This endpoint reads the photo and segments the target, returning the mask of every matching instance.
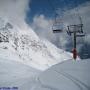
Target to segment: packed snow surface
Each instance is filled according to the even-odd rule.
[[[11,88],[16,87],[19,88],[16,90],[31,90],[36,83],[35,78],[39,75],[40,71],[37,70],[25,65],[20,63],[16,61],[9,60],[0,58],[0,87],[1,89],[0,90],[8,90],[6,89],[2,89],[5,88],[9,88],[7,87]],[[9,89],[12,90],[14,89]]]
[[[10,88],[14,87],[18,87],[18,90],[68,90],[66,89],[71,90],[90,90],[90,69],[89,71],[90,67],[90,59],[87,60],[77,61],[72,60],[68,61],[64,61],[64,62],[53,66],[47,70],[45,71],[39,71],[23,64],[16,62],[18,61],[7,60],[9,59],[4,59],[0,58],[0,88],[6,87],[10,87]]]
[[[52,67],[41,74],[38,78],[38,80],[40,84],[39,86],[36,86],[35,90],[90,90],[90,59],[87,60],[77,61],[72,60],[66,61],[62,63],[52,66]]]

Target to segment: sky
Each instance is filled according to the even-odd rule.
[[[90,0],[0,0],[0,16],[8,18],[11,21],[16,25],[21,28],[21,30],[25,29],[24,30],[28,29],[25,27],[29,26],[39,37],[43,39],[47,39],[58,47],[63,49],[71,51],[72,49],[72,42],[73,42],[71,37],[67,35],[66,31],[67,27],[67,25],[80,23],[80,19],[79,21],[78,16],[77,9],[79,13],[79,14],[82,18],[82,19],[84,26],[84,30],[87,34],[87,36],[85,38],[85,45],[79,42],[82,40],[80,38],[77,42],[78,44],[78,48],[77,48],[79,52],[82,52],[83,49],[82,48],[87,46],[89,55],[90,58],[90,52],[89,48],[90,42],[90,24],[89,26],[90,20]],[[55,19],[56,12],[59,15],[56,17],[63,17],[61,18],[57,18],[60,22],[60,26],[61,26],[65,27],[63,29],[64,32],[63,33],[55,34],[52,32],[52,27],[54,23]]]
[[[82,17],[82,19],[84,26],[85,32],[87,33],[89,32],[90,34],[89,28],[90,28],[88,23],[90,22],[89,15],[90,15],[89,11],[90,13],[89,7],[90,9],[90,0],[39,0],[35,1],[37,0],[32,0],[29,4],[29,8],[30,8],[27,13],[27,17],[26,20],[27,22],[40,37],[41,38],[45,38],[52,42],[54,44],[58,47],[64,49],[68,51],[71,51],[73,47],[73,41],[71,37],[66,34],[66,32],[65,32],[61,34],[54,34],[52,33],[52,29],[56,16],[55,18],[56,13],[59,15],[56,17],[61,17],[60,16],[64,19],[60,19],[62,22],[64,22],[64,26],[67,25],[69,25],[73,23],[74,24],[79,24],[80,22],[78,14]],[[86,38],[79,39],[77,40],[78,46],[77,45],[78,53],[79,51],[81,56],[82,56],[81,53],[83,50],[84,47],[85,51],[88,47],[89,49],[89,41],[88,39],[90,35],[88,34]],[[88,50],[87,53],[90,53],[90,50]],[[61,26],[63,26],[63,23],[62,23],[61,22]],[[87,45],[83,43],[88,43],[88,45]],[[83,39],[87,40],[85,41],[83,41]],[[88,55],[89,56],[90,58],[90,55]]]
[[[39,14],[44,14],[44,16],[49,18],[53,17],[54,14],[56,9],[59,8],[61,8],[63,11],[64,8],[68,8],[71,9],[77,7],[79,5],[88,1],[90,1],[90,0],[31,0],[31,2],[29,4],[30,10],[28,12],[27,17],[29,18],[28,22],[31,22],[33,18],[31,17],[34,17],[36,14],[41,15]]]

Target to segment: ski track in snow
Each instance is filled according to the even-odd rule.
[[[60,90],[54,87],[51,87],[48,85],[43,84],[41,81],[39,77],[37,77],[36,80],[39,84],[41,88],[42,87],[50,90]]]
[[[84,88],[87,88],[85,89],[88,90],[90,90],[90,87],[88,86],[84,83],[71,75],[63,71],[60,71],[60,72],[56,70],[54,70],[55,72],[60,74],[72,81],[74,84],[80,88],[80,90],[85,90]],[[83,89],[83,85],[84,87]]]

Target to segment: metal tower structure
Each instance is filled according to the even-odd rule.
[[[68,25],[67,28],[67,34],[70,36],[74,35],[73,36],[73,52],[72,50],[73,54],[73,57],[75,61],[77,57],[77,37],[84,37],[85,35],[83,30],[83,26],[82,19],[78,11],[78,8],[77,11],[76,11],[78,15],[78,19],[80,20],[80,24],[76,24]],[[59,21],[58,17],[57,19],[57,14],[56,12],[55,21],[52,27],[53,33],[59,33],[63,32],[63,27],[61,25],[64,23],[60,22]],[[50,1],[51,0],[48,0],[51,6],[54,11],[57,10],[55,8]],[[60,21],[61,21],[62,20],[60,20]]]
[[[73,54],[73,57],[76,61],[77,55],[77,47],[76,40],[77,42],[77,37],[84,37],[85,35],[83,31],[83,24],[81,23],[82,24],[72,25],[66,26],[68,27],[67,34],[71,36],[73,33],[73,52],[72,50]]]

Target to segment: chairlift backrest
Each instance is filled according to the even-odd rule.
[[[63,26],[57,23],[58,24],[54,24],[52,27],[53,32],[55,33],[59,33],[63,31]]]

